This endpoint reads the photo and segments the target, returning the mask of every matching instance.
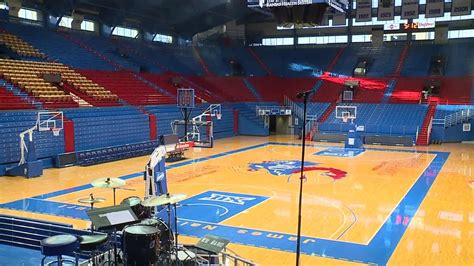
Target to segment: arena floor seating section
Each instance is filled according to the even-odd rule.
[[[133,143],[145,142],[150,140],[150,132],[148,116],[134,107],[110,107],[108,108],[97,108],[65,109],[63,110],[66,117],[74,122],[75,132],[75,150],[80,151],[106,147],[123,145]]]
[[[428,107],[427,105],[393,104],[368,104],[355,103],[351,104],[340,104],[343,105],[357,106],[357,117],[354,121],[355,126],[356,125],[365,127],[365,133],[370,134],[374,134],[396,136],[404,136],[406,135],[415,137],[420,129],[425,117]],[[347,132],[349,125],[336,118],[336,111],[335,109],[327,120],[319,126],[319,130],[323,132]]]

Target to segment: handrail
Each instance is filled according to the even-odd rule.
[[[419,126],[401,125],[389,125],[367,124],[357,124],[357,127],[363,128],[362,134],[367,132],[371,134],[381,134],[394,136],[407,135],[414,136],[418,136],[420,132]],[[328,132],[328,131],[333,132],[346,132],[349,130],[349,126],[354,125],[350,123],[318,123],[319,131]]]
[[[463,122],[464,121],[473,117],[474,117],[474,109],[465,109],[455,113],[445,116],[444,121],[445,119],[445,123],[444,125],[445,127],[449,127]]]
[[[261,106],[257,105],[256,107],[255,105],[256,111],[256,115],[259,116],[263,116],[268,115],[264,113],[262,114],[258,111],[262,110],[266,111],[267,110],[279,110],[277,111],[284,110],[290,110],[292,109],[288,106],[279,106],[275,105],[267,106]]]
[[[426,140],[428,144],[429,144],[431,132],[432,130],[433,121],[433,117],[432,116],[427,130],[427,140]]]
[[[288,96],[284,96],[284,105],[290,107],[292,111],[299,119],[303,119],[303,116],[304,112],[303,108],[298,105],[298,104],[291,100]]]

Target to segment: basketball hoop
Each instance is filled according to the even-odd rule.
[[[61,129],[59,128],[51,128],[51,130],[54,136],[57,136],[55,137],[59,136]]]
[[[348,123],[348,121],[349,117],[346,115],[345,114],[342,118],[343,123]]]

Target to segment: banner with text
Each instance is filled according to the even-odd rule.
[[[389,5],[384,6],[384,2],[385,3],[388,1],[380,0],[379,0],[378,7],[378,21],[386,21],[393,20],[394,18],[394,0],[391,0]]]
[[[404,19],[417,19],[419,16],[419,1],[417,0],[403,0],[402,3],[402,7],[401,18]]]
[[[372,0],[357,0],[356,3],[356,21],[359,22],[364,22],[371,21],[372,19]]]
[[[451,16],[456,16],[467,15],[471,14],[471,0],[453,0],[451,6]]]
[[[441,17],[444,16],[444,0],[428,0],[426,1],[425,18]]]
[[[337,26],[346,25],[346,15],[345,13],[337,12],[333,15],[332,24],[333,26]]]

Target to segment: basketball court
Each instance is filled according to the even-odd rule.
[[[474,151],[470,145],[453,144],[421,149],[371,146],[359,151],[345,149],[335,144],[309,143],[306,150],[302,229],[302,261],[305,266],[319,263],[339,265],[344,262],[372,264],[414,264],[418,260],[432,264],[454,263],[469,264],[465,259],[471,258],[474,231],[473,190],[469,185],[474,157]],[[216,141],[213,149],[195,148],[186,152],[186,160],[167,164],[168,189],[172,193],[184,193],[188,196],[178,207],[178,227],[183,241],[196,244],[198,238],[210,233],[231,240],[230,248],[238,254],[262,265],[284,265],[293,263],[296,240],[297,210],[301,144],[294,137],[274,136],[270,137],[238,137]],[[78,203],[78,199],[86,197],[91,193],[107,200],[96,207],[113,206],[112,189],[92,188],[91,182],[97,178],[118,177],[127,181],[126,190],[117,190],[117,202],[131,196],[144,196],[143,170],[148,156],[92,166],[45,170],[44,176],[35,179],[1,178],[0,213],[68,223],[82,229],[90,227],[86,213],[89,205]]]

